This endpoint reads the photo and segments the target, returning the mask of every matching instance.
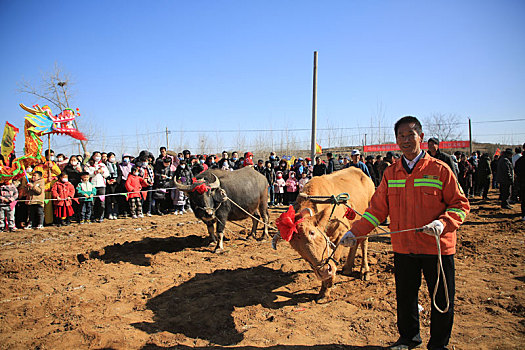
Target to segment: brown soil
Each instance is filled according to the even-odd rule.
[[[397,339],[395,299],[391,248],[387,238],[370,243],[371,280],[366,282],[354,277],[339,276],[331,303],[319,304],[314,301],[320,285],[306,263],[283,241],[275,252],[268,241],[245,240],[246,235],[239,227],[229,224],[225,253],[215,254],[207,243],[205,226],[188,213],[184,215],[110,221],[103,223],[2,234],[0,241],[0,348],[5,349],[187,349],[380,349]],[[459,233],[456,261],[456,316],[450,347],[457,349],[523,349],[525,345],[525,285],[524,252],[525,227],[517,206],[512,210],[499,210],[494,191],[489,201],[472,200],[473,209]],[[424,285],[420,294],[422,335],[426,343],[429,336],[429,299]],[[271,209],[273,221],[284,209]]]

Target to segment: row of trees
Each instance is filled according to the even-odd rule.
[[[63,152],[70,154],[93,149],[110,150],[119,154],[132,151],[135,146],[137,152],[142,149],[155,149],[168,143],[171,149],[179,150],[189,148],[195,152],[208,154],[217,153],[223,150],[250,150],[256,153],[267,153],[273,150],[282,153],[289,154],[295,151],[309,149],[310,130],[284,127],[276,129],[245,131],[247,130],[227,131],[197,132],[178,130],[166,130],[160,125],[144,129],[134,135],[117,136],[107,135],[104,130],[95,130],[94,123],[89,122],[89,116],[83,116],[75,126],[87,136],[88,140],[80,144],[69,139],[57,140],[56,148],[63,148]],[[392,127],[386,116],[385,109],[379,102],[370,119],[370,126],[356,126],[338,125],[329,121],[318,129],[318,143],[325,148],[360,146],[367,144],[378,144],[394,142]],[[56,63],[52,71],[43,73],[39,81],[35,83],[24,80],[19,83],[19,92],[31,96],[39,102],[44,101],[58,111],[70,107],[70,102],[74,100],[73,88],[74,82],[70,75]],[[460,117],[454,114],[435,113],[423,119],[426,135],[432,135],[444,141],[458,139],[465,128],[461,126]]]

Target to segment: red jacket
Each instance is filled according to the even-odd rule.
[[[386,169],[381,182],[371,200],[370,205],[361,219],[353,224],[351,230],[357,237],[367,234],[385,220],[390,215],[390,230],[395,231],[413,228],[418,228],[438,219],[445,225],[440,241],[442,255],[450,255],[455,253],[456,245],[456,230],[465,219],[470,210],[470,205],[450,168],[443,162],[432,157],[425,153],[416,164],[410,174],[404,169],[402,160],[397,162]],[[390,235],[393,249],[395,253],[409,254],[426,254],[437,255],[437,247],[435,238],[421,232],[409,231]]]
[[[135,193],[129,193],[128,196],[128,200],[133,198],[137,198],[141,196],[139,191],[141,191],[142,187],[147,187],[148,183],[142,177],[133,175],[134,174],[129,174],[125,184],[125,186],[128,192],[137,192]]]
[[[52,190],[52,198],[55,199],[59,197],[64,200],[53,201],[55,206],[71,206],[72,204],[71,199],[64,199],[68,197],[74,198],[75,194],[75,189],[73,185],[69,182],[65,183],[61,181],[57,181],[53,186],[51,192]]]

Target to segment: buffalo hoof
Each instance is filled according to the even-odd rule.
[[[222,248],[215,248],[213,252],[216,254],[221,254],[225,252],[226,251]]]
[[[330,302],[334,300],[333,299],[330,295],[323,295],[319,294],[316,299],[316,303],[319,304],[325,304]]]
[[[352,277],[356,277],[356,275],[352,268],[343,268],[341,272],[342,275]]]
[[[361,274],[363,275],[361,276],[364,281],[369,281],[370,279],[370,271],[367,271]]]
[[[262,236],[258,238],[257,237],[257,241],[267,241],[271,239],[272,238],[268,235],[264,235]]]

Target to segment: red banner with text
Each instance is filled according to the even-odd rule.
[[[379,145],[370,145],[364,146],[363,152],[379,152],[396,151],[400,150],[397,144],[383,144]],[[442,141],[439,145],[439,149],[463,148],[467,148],[471,145],[469,141]],[[427,142],[423,142],[420,147],[423,149],[428,149],[428,145]]]

